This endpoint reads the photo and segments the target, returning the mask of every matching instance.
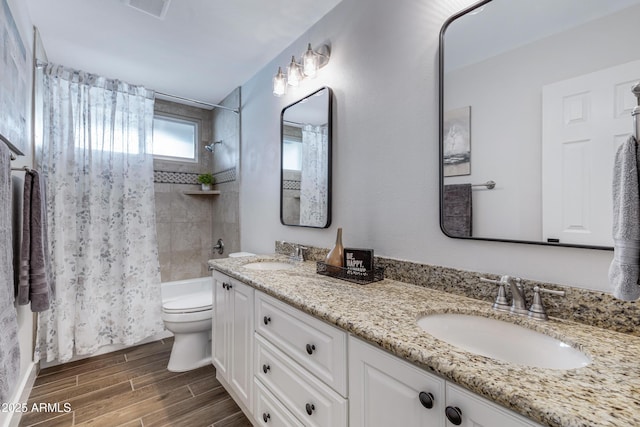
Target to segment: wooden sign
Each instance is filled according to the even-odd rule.
[[[374,253],[373,249],[362,249],[344,248],[344,266],[346,277],[360,280],[373,280],[374,276]]]

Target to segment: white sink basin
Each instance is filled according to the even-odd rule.
[[[243,267],[248,269],[255,270],[288,270],[296,267],[292,264],[284,262],[272,261],[262,261],[260,262],[255,262],[243,265]]]
[[[559,340],[527,328],[507,322],[491,318],[454,313],[427,315],[417,320],[418,325],[428,333],[439,339],[469,352],[499,360],[526,366],[563,370],[579,368],[589,365],[591,361],[587,355],[567,344]]]

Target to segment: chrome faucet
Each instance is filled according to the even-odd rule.
[[[304,252],[307,248],[301,245],[296,244],[295,243],[293,252],[289,257],[291,261],[302,262],[304,261]]]
[[[522,285],[521,279],[516,277],[516,278],[509,276],[502,276],[501,280],[509,284],[512,297],[512,302],[510,312],[514,314],[523,315],[528,315],[528,311],[526,307],[526,302],[524,292]]]
[[[508,311],[511,313],[521,315],[528,315],[524,293],[522,286],[521,279],[506,275],[503,275],[499,280],[495,280],[484,278],[480,278],[481,281],[497,284],[499,287],[497,296],[493,306],[494,309],[502,311]],[[509,287],[512,297],[512,302],[510,306],[506,297],[505,286]]]
[[[541,292],[554,295],[564,296],[566,291],[560,291],[550,290],[537,286],[533,287],[534,293],[533,303],[529,309],[526,308],[526,300],[521,278],[504,275],[499,280],[495,280],[484,278],[480,278],[481,281],[497,284],[499,286],[497,295],[494,303],[492,307],[496,310],[504,311],[538,320],[547,320],[548,318],[540,297]],[[512,303],[509,305],[506,295],[505,286],[509,286],[512,297]]]

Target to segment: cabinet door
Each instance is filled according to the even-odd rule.
[[[233,279],[229,284],[230,288],[231,320],[229,352],[230,352],[229,375],[228,381],[246,408],[252,408],[253,368],[253,338],[254,334],[253,311],[253,288]]]
[[[212,337],[212,361],[217,371],[217,375],[219,375],[228,382],[229,356],[228,346],[231,320],[230,314],[230,293],[227,289],[227,285],[230,284],[230,279],[226,276],[218,272],[214,272],[213,297],[213,314]]]
[[[460,414],[461,424],[455,424],[447,419],[447,427],[457,425],[464,427],[542,427],[542,426],[488,400],[476,395],[469,391],[459,386],[447,382],[446,389],[446,403],[448,407],[455,408]]]
[[[445,406],[445,381],[377,348],[363,342],[353,337],[349,337],[349,363],[350,427],[383,427],[394,426],[439,427],[445,426],[444,410]],[[430,398],[432,407],[428,408]],[[421,401],[420,394],[424,393]]]

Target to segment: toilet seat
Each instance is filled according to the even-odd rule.
[[[162,308],[164,313],[170,314],[189,313],[194,313],[212,310],[212,292],[198,292],[192,294],[165,301]]]

